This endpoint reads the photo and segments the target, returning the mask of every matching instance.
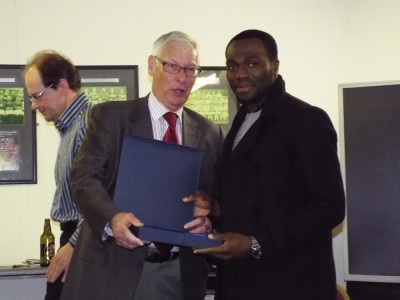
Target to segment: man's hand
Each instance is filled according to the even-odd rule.
[[[185,202],[190,202],[194,201],[195,202],[195,206],[194,217],[209,216],[214,216],[218,217],[220,213],[219,206],[217,202],[215,201],[205,193],[201,191],[198,191],[197,193],[189,195],[183,198],[184,203]]]
[[[213,234],[209,234],[208,237],[213,240],[220,240],[225,242],[217,247],[201,249],[197,249],[193,252],[196,254],[203,254],[207,255],[224,260],[228,260],[242,257],[248,255],[250,251],[251,247],[251,237],[236,233],[217,233]]]
[[[212,224],[209,218],[207,217],[198,217],[193,220],[189,222],[184,225],[184,228],[190,231],[190,233],[203,233],[201,234],[207,233],[211,233],[212,231]]]
[[[54,283],[60,275],[64,272],[63,279],[62,277],[62,282],[65,282],[66,277],[71,259],[74,249],[70,243],[67,243],[67,244],[60,248],[56,255],[51,259],[49,267],[47,271],[46,277],[48,282]]]
[[[112,230],[113,236],[117,245],[130,250],[140,246],[144,245],[143,241],[138,238],[128,229],[132,226],[138,227],[142,227],[144,224],[131,213],[121,212],[116,215],[112,218],[110,222],[110,226]]]
[[[201,191],[194,194],[186,196],[183,199],[184,202],[190,202],[195,201],[194,212],[194,220],[189,222],[184,225],[184,228],[190,230],[191,233],[208,233],[212,232],[212,224],[210,220],[207,216],[212,215],[215,204],[213,200],[207,195]]]

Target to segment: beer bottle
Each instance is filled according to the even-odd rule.
[[[55,253],[55,241],[54,236],[51,231],[50,219],[45,219],[44,228],[42,235],[40,237],[40,265],[43,266],[48,266],[50,262],[50,260],[54,257]]]

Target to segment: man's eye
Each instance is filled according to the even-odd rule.
[[[175,70],[179,70],[180,68],[181,67],[175,64],[167,63],[169,67],[170,68]]]
[[[231,72],[233,72],[237,70],[238,68],[238,66],[234,65],[227,65],[227,70]]]
[[[248,65],[250,68],[254,68],[258,66],[260,64],[256,62],[250,62],[249,64],[248,62]]]

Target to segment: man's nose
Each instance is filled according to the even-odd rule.
[[[187,79],[187,77],[185,73],[184,69],[181,69],[176,75],[177,80],[180,82],[185,82]]]
[[[34,111],[37,109],[38,109],[39,105],[39,101],[33,101],[35,102],[31,102],[31,110]]]
[[[249,74],[247,66],[243,65],[242,65],[238,67],[236,74],[236,76],[240,78],[245,77],[247,77]]]

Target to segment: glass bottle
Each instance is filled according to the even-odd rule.
[[[44,229],[42,234],[40,237],[40,265],[43,266],[48,266],[50,262],[50,260],[54,257],[55,253],[55,241],[54,236],[51,231],[50,219],[45,219],[44,225]]]

